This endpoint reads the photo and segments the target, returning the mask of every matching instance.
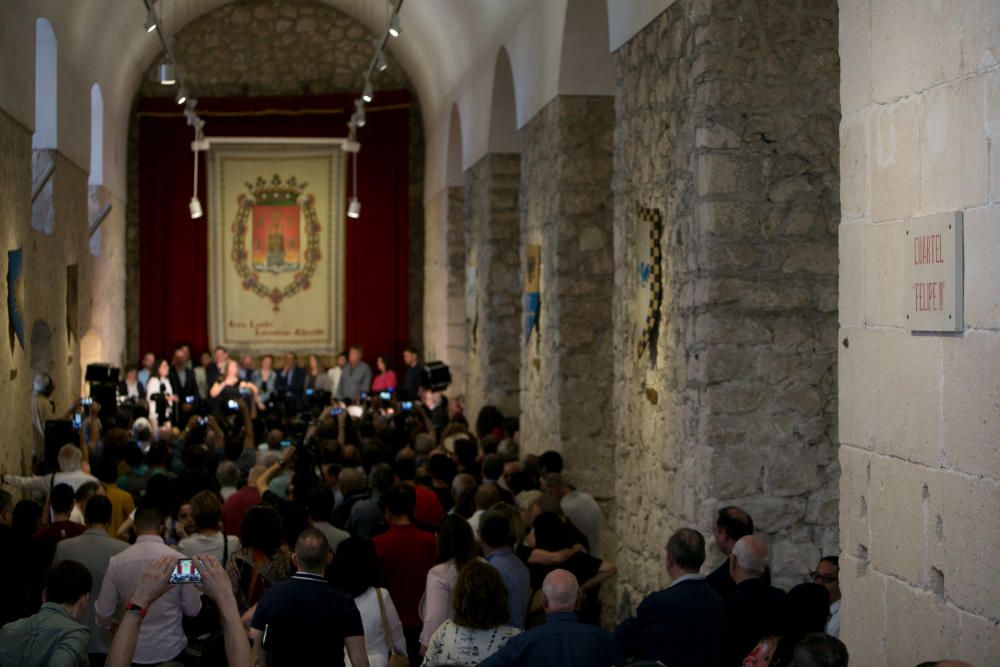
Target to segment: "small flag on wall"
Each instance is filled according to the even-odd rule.
[[[8,293],[7,298],[10,348],[13,355],[16,339],[24,350],[24,300],[23,277],[23,248],[17,249],[8,251],[8,262],[7,283]]]

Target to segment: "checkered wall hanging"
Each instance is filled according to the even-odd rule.
[[[663,281],[661,247],[663,231],[663,213],[658,209],[639,207],[636,242],[638,251],[636,267],[636,324],[638,328],[637,356],[641,358],[648,350],[651,365],[655,367],[657,342],[663,295]]]

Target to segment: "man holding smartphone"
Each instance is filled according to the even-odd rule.
[[[153,563],[166,555],[178,560],[183,555],[167,546],[162,538],[163,518],[158,508],[145,505],[136,511],[134,525],[137,535],[136,543],[110,559],[94,609],[97,622],[105,627],[110,627],[112,618],[120,606],[124,606],[126,613],[139,614],[144,620],[138,636],[133,662],[140,665],[170,662],[186,650],[187,640],[182,625],[182,616],[196,616],[201,608],[200,592],[193,585],[176,585],[147,609],[130,602],[145,570]]]

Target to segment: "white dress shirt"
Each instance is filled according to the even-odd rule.
[[[842,600],[838,600],[830,604],[830,617],[826,625],[825,630],[826,634],[839,638],[840,622],[840,609]]]
[[[166,593],[149,607],[147,615],[140,628],[133,661],[142,664],[156,664],[168,661],[179,655],[188,645],[182,626],[182,615],[196,616],[201,608],[200,593],[194,585],[180,584],[171,587]],[[110,559],[95,607],[95,614],[99,623],[107,627],[116,610],[129,602],[142,575],[149,565],[163,556],[182,557],[180,553],[166,545],[160,536],[140,535],[134,545]]]
[[[84,484],[90,482],[99,483],[97,478],[80,470],[69,472],[54,472],[54,480],[52,480],[53,475],[23,476],[9,475],[5,476],[4,481],[13,486],[29,491],[47,494],[52,486],[66,484],[72,487],[74,493]]]

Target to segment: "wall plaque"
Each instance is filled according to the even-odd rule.
[[[906,328],[911,331],[944,332],[962,331],[964,327],[963,304],[964,279],[963,244],[963,214],[959,212],[937,214],[911,219],[904,226],[904,307]]]

